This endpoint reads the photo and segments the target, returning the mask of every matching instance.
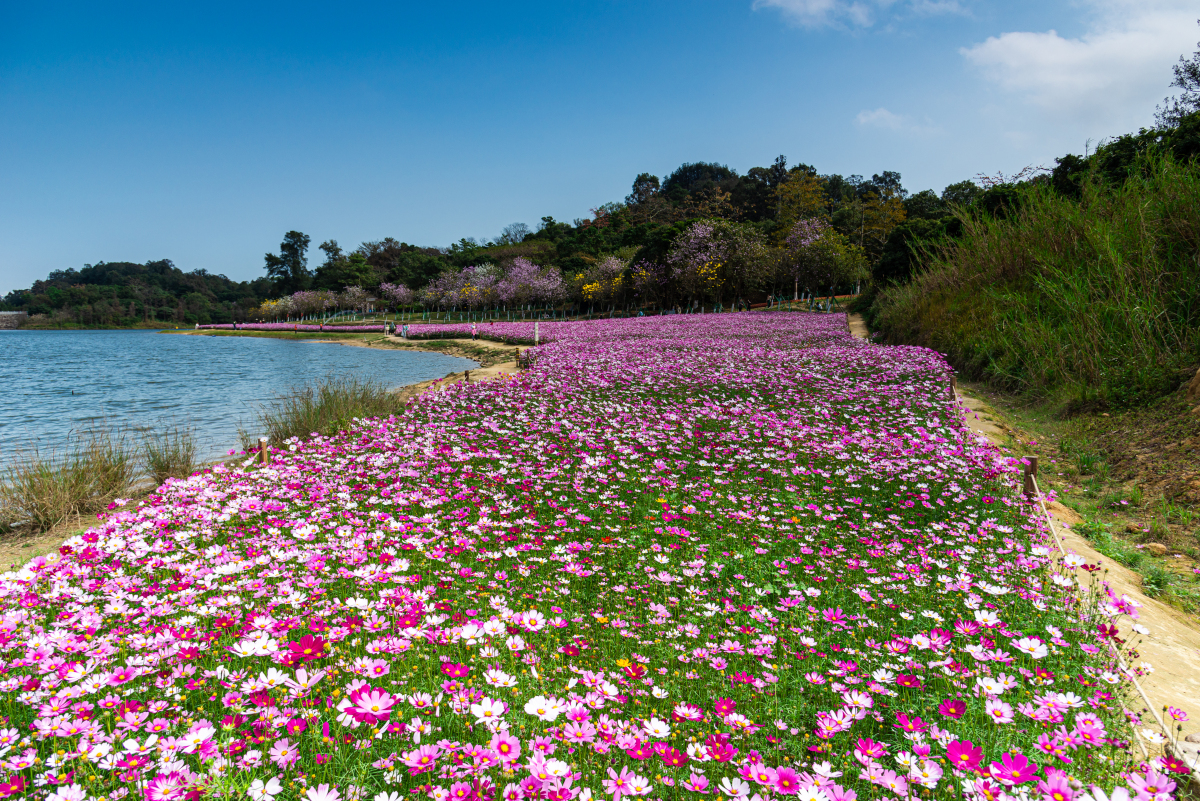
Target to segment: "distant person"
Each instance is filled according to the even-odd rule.
[[[476,340],[478,335],[477,328],[476,324],[472,323],[471,330],[471,336],[472,340]]]

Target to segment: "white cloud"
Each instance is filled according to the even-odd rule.
[[[944,14],[967,14],[966,9],[956,0],[913,0],[911,7],[914,13],[925,16],[932,16]]]
[[[1169,91],[1170,67],[1182,54],[1190,54],[1195,46],[1197,8],[1193,0],[1141,0],[1093,0],[1084,6],[1090,13],[1086,33],[1076,38],[1064,38],[1054,30],[1043,32],[1007,32],[960,51],[967,61],[1003,90],[1055,117],[1106,123],[1122,129],[1150,123],[1149,112]]]
[[[905,123],[905,118],[881,107],[872,111],[862,111],[857,115],[856,120],[860,125],[879,127],[895,130],[902,128]]]
[[[778,9],[790,23],[804,27],[821,27],[830,25],[864,27],[872,25],[880,14],[894,5],[896,0],[754,0],[752,8],[756,10],[767,8]],[[949,13],[963,13],[958,0],[910,0],[909,7],[913,13],[926,16]]]
[[[867,3],[857,0],[754,0],[752,9],[773,8],[779,9],[789,22],[805,27],[819,27],[828,25],[848,23],[861,27],[872,24],[875,3]]]
[[[863,110],[856,117],[856,122],[860,125],[866,127],[872,127],[899,132],[918,134],[929,134],[938,132],[937,127],[930,124],[917,124],[907,115],[897,114],[885,108],[881,107],[873,110]]]

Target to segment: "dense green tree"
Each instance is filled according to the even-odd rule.
[[[909,195],[903,202],[907,219],[937,219],[945,215],[947,210],[946,205],[933,190],[928,189]]]
[[[975,182],[967,180],[948,185],[942,192],[941,199],[948,208],[956,205],[965,207],[973,204],[983,191]]]
[[[872,278],[879,285],[906,283],[924,262],[925,248],[961,234],[961,221],[949,215],[938,219],[913,218],[899,224],[890,232],[879,259],[872,268]]]
[[[309,288],[312,278],[307,266],[307,251],[311,240],[309,236],[294,230],[286,233],[280,246],[280,254],[265,253],[265,265],[268,278],[272,281],[275,291],[283,296]]]
[[[662,186],[661,193],[674,203],[682,202],[688,195],[719,189],[726,192],[731,191],[738,177],[736,172],[725,165],[705,162],[683,164],[664,180]]]

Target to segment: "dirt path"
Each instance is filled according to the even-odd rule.
[[[489,368],[499,363],[513,359],[521,346],[512,345],[488,340],[472,340],[468,338],[454,339],[442,339],[410,340],[389,336],[381,338],[347,339],[341,340],[315,340],[315,341],[378,349],[434,352],[470,359],[479,363],[481,368]]]
[[[26,527],[19,528],[0,536],[0,572],[19,568],[31,559],[56,551],[70,537],[85,531],[94,518],[82,516],[75,516],[50,530],[42,532],[30,532]]]
[[[406,400],[428,391],[443,391],[450,386],[458,383],[515,378],[520,372],[515,360],[469,370],[460,373],[453,373],[444,378],[414,384],[399,388],[396,392],[402,399]]]
[[[1145,595],[1138,575],[1093,549],[1086,540],[1071,529],[1084,520],[1071,509],[1053,501],[1047,505],[1066,549],[1077,553],[1090,563],[1103,565],[1101,575],[1118,595],[1127,595],[1141,606],[1138,623],[1149,629],[1149,634],[1142,636],[1131,631],[1129,622],[1122,626],[1121,636],[1138,643],[1133,663],[1148,662],[1155,672],[1139,680],[1159,715],[1171,725],[1162,712],[1164,706],[1175,706],[1186,712],[1191,720],[1182,724],[1182,731],[1172,731],[1182,741],[1185,735],[1200,733],[1200,631],[1186,614]],[[1003,449],[1012,433],[1000,420],[999,414],[984,401],[966,394],[960,388],[958,395],[967,426]],[[1200,743],[1180,743],[1186,754],[1179,755],[1191,762],[1200,755]],[[866,328],[858,315],[850,315],[851,330],[854,335],[866,338]],[[1153,728],[1153,714],[1143,713],[1143,728]],[[856,331],[855,317],[862,328]]]

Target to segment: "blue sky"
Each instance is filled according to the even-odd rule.
[[[907,189],[941,188],[980,173],[1013,172],[1152,122],[1154,107],[1168,92],[1171,65],[1200,39],[1194,0],[1008,0],[743,0],[668,2],[442,3],[0,3],[0,293],[25,286],[55,269],[102,261],[170,258],[184,270],[203,268],[241,280],[263,275],[263,258],[290,228],[349,246],[387,236],[422,245],[446,245],[464,236],[493,238],[507,223],[585,217],[592,206],[623,198],[639,171],[663,176],[685,161],[718,161],[743,172],[783,154],[827,173],[901,172]]]

